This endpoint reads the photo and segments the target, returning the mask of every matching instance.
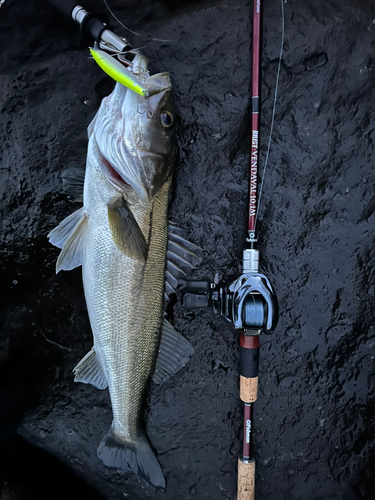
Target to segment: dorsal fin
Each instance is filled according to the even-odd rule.
[[[186,275],[186,273],[195,268],[201,261],[201,259],[198,254],[201,250],[198,246],[192,243],[186,239],[187,232],[173,223],[170,223],[168,229],[168,240],[166,278],[166,287],[165,292],[167,296],[176,291],[178,284],[178,280]]]
[[[163,328],[157,361],[155,371],[153,375],[153,380],[157,383],[162,383],[180,370],[187,363],[194,352],[194,349],[188,340],[178,333],[167,320],[164,319]]]

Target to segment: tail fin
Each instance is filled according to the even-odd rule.
[[[159,463],[146,437],[142,436],[135,441],[126,443],[118,440],[110,429],[100,444],[97,451],[98,458],[108,467],[116,468],[132,472],[142,477],[153,486],[156,488],[165,488],[165,479]]]

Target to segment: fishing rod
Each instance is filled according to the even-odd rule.
[[[150,96],[150,91],[142,84],[135,74],[135,73],[144,71],[142,65],[134,67],[133,62],[139,51],[133,50],[127,39],[116,34],[109,28],[107,14],[95,14],[89,13],[82,5],[77,4],[75,0],[47,0],[54,6],[62,12],[66,16],[79,24],[83,35],[94,40],[94,47],[90,47],[90,52],[94,59],[104,72],[108,74],[111,78],[146,98]],[[104,2],[108,9],[108,4]],[[115,15],[109,10],[113,16]]]
[[[109,27],[108,22],[108,18],[106,14],[94,14],[90,13],[81,5],[74,0],[47,0],[58,9],[66,16],[79,24],[83,35],[94,39],[98,44],[100,49],[120,53],[125,52],[131,49],[131,46],[126,38],[118,36]]]
[[[243,433],[242,452],[238,461],[237,500],[255,500],[255,463],[252,440],[253,430],[253,405],[257,399],[258,391],[259,351],[260,344],[259,337],[261,333],[270,334],[274,332],[278,319],[278,305],[275,292],[268,278],[259,272],[259,251],[256,247],[258,242],[256,224],[272,135],[284,33],[284,19],[282,7],[283,32],[276,86],[271,128],[261,187],[258,191],[260,112],[261,34],[261,0],[253,0],[252,69],[250,158],[248,204],[248,217],[247,236],[243,253],[242,274],[223,283],[204,281],[181,281],[181,289],[183,304],[186,308],[210,306],[219,313],[239,331],[240,359],[240,382],[239,393],[243,406]]]

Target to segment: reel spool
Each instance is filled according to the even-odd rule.
[[[249,328],[262,328],[265,322],[266,312],[265,308],[267,307],[260,296],[255,294],[250,294],[248,298],[246,299],[243,310],[244,314],[243,323]]]

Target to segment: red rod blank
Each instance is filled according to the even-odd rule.
[[[260,92],[260,59],[261,37],[261,0],[254,0],[253,24],[252,63],[252,109],[251,132],[250,163],[249,198],[248,223],[249,239],[255,241],[255,232],[256,214],[258,202],[258,175],[259,153],[259,114]]]

